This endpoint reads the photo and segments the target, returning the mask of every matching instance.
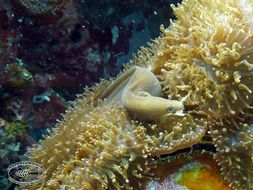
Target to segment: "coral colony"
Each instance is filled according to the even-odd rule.
[[[214,189],[221,189],[248,190],[253,189],[253,125],[253,97],[252,93],[253,87],[253,35],[252,30],[253,0],[211,0],[185,0],[180,4],[172,7],[177,20],[171,21],[168,29],[161,25],[161,35],[150,44],[148,48],[142,48],[117,78],[108,81],[104,80],[85,91],[66,112],[63,119],[59,121],[53,132],[28,151],[30,159],[43,165],[46,169],[46,177],[44,182],[34,187],[26,187],[32,189],[142,189],[144,182],[156,177],[156,170],[162,164],[170,166],[166,170],[171,170],[175,164],[179,165],[189,157],[205,160],[215,160],[218,166],[217,173],[222,176]],[[199,163],[192,163],[180,168],[181,175],[175,174],[163,182],[172,187],[185,189],[189,183],[185,178],[196,177],[196,173],[204,173],[200,179],[217,180],[209,171],[210,167]],[[202,144],[209,144],[217,149],[213,152],[208,150],[200,151],[193,148],[188,152],[179,151]],[[189,189],[194,189],[194,185],[188,185]],[[180,182],[181,185],[175,185],[175,181]],[[166,160],[166,164],[162,163],[161,159]],[[168,157],[161,157],[167,153]],[[170,181],[173,177],[174,182]]]

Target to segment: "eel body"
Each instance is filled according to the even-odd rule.
[[[129,69],[118,77],[112,84],[108,86],[107,90],[102,94],[101,99],[104,99],[107,104],[117,103],[116,102],[120,103],[123,107],[127,109],[128,111],[134,118],[142,120],[156,120],[166,115],[176,114],[178,115],[182,114],[184,106],[181,101],[174,100],[170,100],[160,97],[161,93],[161,86],[159,81],[153,73],[149,69],[136,66]]]

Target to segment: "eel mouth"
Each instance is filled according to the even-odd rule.
[[[177,111],[172,113],[168,113],[163,116],[167,117],[168,116],[173,116],[171,115],[176,116],[186,116],[184,115],[188,113],[183,109],[179,110],[177,110]]]
[[[185,112],[185,109],[180,109],[182,110],[177,110],[176,112],[170,113],[166,113],[165,115],[161,116],[160,120],[161,118],[162,120],[167,118],[170,117],[182,117],[188,114],[186,110]]]
[[[178,110],[178,111],[174,113],[174,115],[179,116],[185,116],[183,115],[187,114],[187,110],[183,109],[182,110]]]

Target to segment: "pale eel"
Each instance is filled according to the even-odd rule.
[[[160,83],[156,77],[149,69],[136,66],[133,66],[125,72],[118,77],[106,90],[99,99],[105,99],[105,102],[108,104],[119,102],[134,118],[142,120],[156,120],[164,116],[175,115],[183,115],[184,106],[182,101],[172,100],[167,99],[159,97],[161,94],[161,87]]]

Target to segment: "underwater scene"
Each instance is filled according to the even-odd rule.
[[[130,0],[126,1],[112,0],[0,0],[0,190],[253,190],[253,0]]]

